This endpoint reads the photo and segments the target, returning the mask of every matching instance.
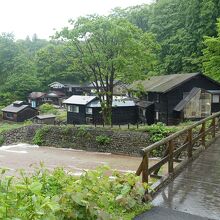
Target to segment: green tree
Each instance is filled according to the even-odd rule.
[[[44,86],[45,88],[50,83],[54,81],[58,81],[75,82],[83,81],[83,78],[81,74],[77,72],[74,72],[73,65],[73,60],[72,58],[74,54],[75,53],[71,47],[67,47],[66,45],[62,43],[55,44],[51,44],[41,49],[37,52],[35,61],[36,61],[37,70],[37,74],[39,78]]]
[[[216,20],[220,15],[220,0],[159,0],[150,5],[145,5],[127,8],[128,9],[114,9],[113,15],[121,18],[125,18],[140,28],[144,31],[150,31],[157,36],[157,40],[161,45],[161,52],[159,53],[161,66],[160,64],[159,72],[166,74],[184,72],[192,72],[202,70],[202,50],[204,49],[203,40],[203,36],[216,36],[215,26]]]
[[[81,72],[94,84],[101,104],[103,119],[106,124],[111,123],[111,118],[114,80],[119,79],[130,81],[142,78],[154,70],[157,63],[157,58],[156,54],[159,49],[159,45],[156,43],[155,38],[152,34],[144,33],[143,31],[124,19],[118,19],[111,16],[107,17],[95,16],[90,16],[88,17],[82,17],[75,21],[70,21],[74,28],[72,29],[65,28],[58,36],[67,42],[68,42],[71,48],[75,48],[75,53],[72,58],[76,71]]]
[[[206,47],[203,51],[204,56],[203,57],[203,66],[205,74],[219,81],[220,81],[220,20],[219,18],[217,25],[218,36],[216,37],[205,37],[204,43]]]
[[[4,34],[0,35],[0,81],[1,85],[6,81],[8,76],[13,73],[17,63],[16,60],[17,55],[18,57],[19,51],[19,47],[15,44],[13,35],[8,33],[2,33]]]

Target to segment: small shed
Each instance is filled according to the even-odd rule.
[[[22,122],[24,121],[32,118],[38,114],[38,110],[28,105],[24,104],[24,102],[22,101],[16,101],[6,107],[2,109],[3,115],[3,119],[6,120],[17,122]]]
[[[43,115],[38,115],[34,117],[34,122],[40,124],[55,124],[55,122],[56,116],[52,114],[45,114]]]

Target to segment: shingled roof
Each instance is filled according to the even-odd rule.
[[[28,105],[23,104],[19,105],[15,105],[19,102],[17,101],[13,103],[2,109],[3,112],[8,112],[17,113],[25,109],[26,108],[32,108]]]
[[[153,76],[148,79],[141,81],[143,80],[135,81],[130,87],[129,85],[129,89],[134,90],[138,90],[141,88],[143,88],[145,92],[157,92],[164,93],[169,91],[173,88],[182,83],[200,74],[201,73],[188,73],[186,74],[175,74],[167,75]]]

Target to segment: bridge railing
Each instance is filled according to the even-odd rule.
[[[220,127],[220,111],[186,128],[171,135],[166,138],[147,147],[141,150],[143,156],[142,161],[137,170],[136,173],[138,176],[142,175],[142,182],[149,183],[151,182],[151,189],[146,193],[152,194],[156,193],[160,188],[174,178],[187,164],[189,162],[198,156],[201,151],[208,147],[215,138],[216,134]],[[164,154],[162,158],[158,161],[152,165],[151,155],[153,151],[158,149],[164,149]],[[160,173],[164,173],[165,170],[166,175],[160,175]],[[163,172],[160,170],[163,169]]]

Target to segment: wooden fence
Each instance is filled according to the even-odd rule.
[[[142,182],[149,183],[149,181],[154,182],[151,187],[146,193],[153,195],[162,187],[178,175],[185,166],[191,161],[199,155],[199,153],[209,146],[215,139],[216,133],[219,129],[220,119],[220,111],[182,130],[171,135],[166,138],[147,147],[142,150],[143,159],[136,172],[136,175],[140,176],[142,173]],[[165,149],[163,157],[154,165],[150,166],[150,162],[151,152],[162,147]],[[161,168],[167,170],[166,174],[162,176],[159,174]]]

